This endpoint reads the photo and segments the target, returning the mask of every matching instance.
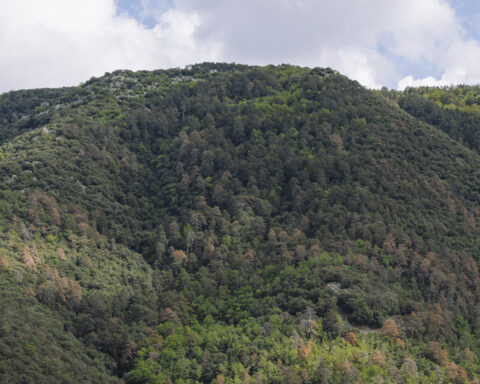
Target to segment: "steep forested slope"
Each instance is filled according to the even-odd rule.
[[[0,261],[1,285],[0,376],[4,382],[113,382],[122,378],[130,383],[246,382],[474,382],[479,372],[480,347],[477,336],[480,292],[478,265],[479,246],[480,158],[464,123],[439,125],[429,114],[421,114],[430,99],[410,91],[404,94],[370,91],[329,69],[307,69],[289,66],[259,67],[206,63],[179,70],[140,72],[118,71],[75,88],[16,92],[0,96]]]

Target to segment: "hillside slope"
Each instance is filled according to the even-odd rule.
[[[289,66],[259,67],[205,63],[180,70],[141,72],[118,71],[71,89],[14,92],[0,96],[0,243],[1,303],[0,376],[3,382],[102,382],[124,380],[131,383],[250,382],[475,382],[480,372],[478,339],[480,284],[478,269],[479,242],[480,158],[474,147],[409,109],[400,97],[367,90],[330,69],[308,69]]]

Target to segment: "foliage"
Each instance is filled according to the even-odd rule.
[[[478,261],[479,247],[480,159],[476,139],[476,94],[474,89],[411,89],[404,92],[370,91],[329,69],[204,63],[181,69],[147,72],[116,71],[73,88],[16,92],[0,95],[0,262],[1,284],[0,377],[2,382],[112,382],[151,383],[416,382],[473,382],[479,374],[478,320],[480,299]]]

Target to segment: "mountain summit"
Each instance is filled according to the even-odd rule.
[[[204,63],[185,68],[148,72],[116,71],[73,88],[20,91],[0,95],[0,380],[5,383],[396,383],[478,382],[480,349],[478,337],[480,288],[479,261],[480,227],[479,87],[408,89],[404,92],[368,90],[331,69],[279,66],[257,67],[229,64]]]

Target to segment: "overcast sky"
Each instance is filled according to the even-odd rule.
[[[17,89],[74,85],[116,69],[151,69],[177,67],[204,61],[222,61],[262,65],[288,63],[312,67],[331,67],[369,87],[403,88],[411,85],[436,84],[480,83],[480,2],[475,0],[106,0],[0,0],[0,92]]]

